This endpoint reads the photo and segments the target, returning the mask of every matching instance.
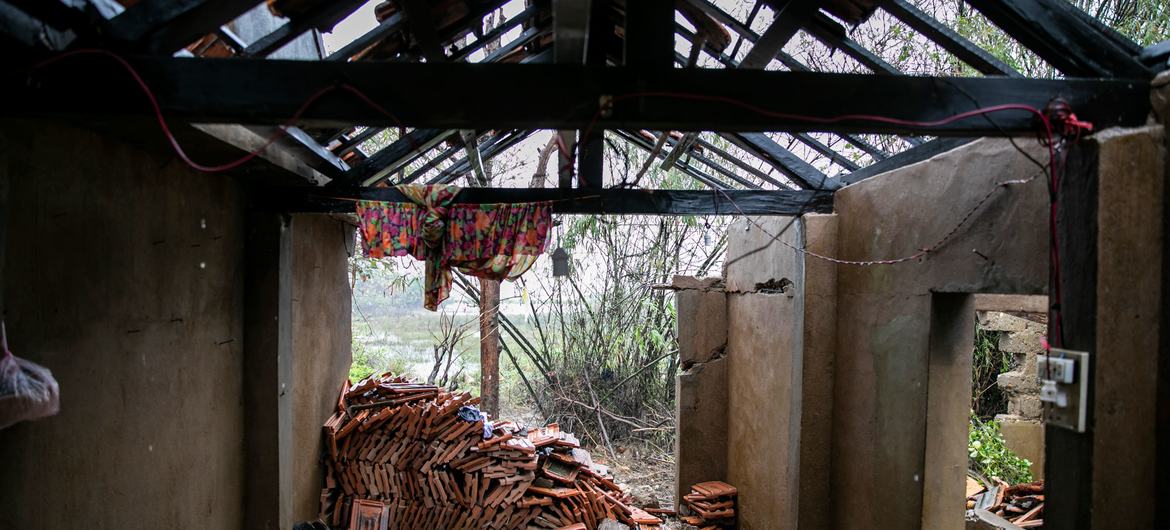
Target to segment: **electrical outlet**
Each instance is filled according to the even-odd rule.
[[[1045,422],[1079,432],[1084,432],[1086,422],[1088,386],[1090,382],[1089,371],[1089,352],[1053,348],[1045,355],[1039,356],[1037,364],[1037,374],[1041,380],[1040,398],[1043,404]]]
[[[1061,384],[1071,384],[1075,381],[1076,371],[1075,361],[1073,359],[1053,356],[1039,356],[1037,364],[1037,374],[1039,379],[1043,381],[1048,380]]]

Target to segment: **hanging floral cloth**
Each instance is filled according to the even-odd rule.
[[[452,204],[460,188],[453,186],[428,186],[408,185],[396,188],[412,201],[399,203],[371,201],[359,201],[356,209],[361,222],[362,248],[365,256],[375,258],[410,255],[425,262],[424,307],[433,311],[449,296],[452,278],[451,268],[456,267],[468,274],[487,279],[515,279],[528,270],[543,251],[551,221],[551,201],[510,204]]]

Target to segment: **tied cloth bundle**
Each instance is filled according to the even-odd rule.
[[[510,204],[452,204],[461,189],[455,186],[428,186],[408,185],[396,188],[412,201],[400,203],[369,201],[359,201],[356,209],[361,222],[362,249],[365,256],[375,258],[409,255],[425,262],[424,307],[433,311],[449,296],[452,279],[451,269],[455,267],[472,276],[493,280],[515,279],[528,270],[544,250],[551,221],[551,201]]]

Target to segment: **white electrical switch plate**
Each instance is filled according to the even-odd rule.
[[[1038,377],[1042,380],[1040,396],[1044,409],[1044,419],[1046,423],[1084,433],[1086,422],[1088,386],[1091,380],[1089,376],[1089,352],[1053,348],[1047,353],[1039,356],[1037,366]]]
[[[1074,382],[1075,378],[1075,361],[1070,358],[1063,358],[1055,356],[1048,358],[1045,356],[1040,356],[1037,365],[1037,373],[1040,380],[1050,380],[1062,384],[1070,384]]]

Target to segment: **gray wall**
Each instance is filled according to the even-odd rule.
[[[57,126],[4,126],[0,168],[11,185],[7,259],[4,282],[10,344],[15,353],[50,368],[61,386],[61,414],[0,431],[0,451],[7,461],[0,469],[0,528],[57,529],[83,525],[93,528],[236,528],[241,523],[243,414],[241,409],[242,192],[226,177],[195,174],[170,157],[155,156],[100,135]]]
[[[295,273],[292,299],[294,324],[293,335],[294,362],[293,435],[294,482],[293,521],[311,520],[317,517],[324,476],[320,460],[322,445],[322,425],[336,408],[338,393],[351,365],[351,295],[348,283],[346,249],[353,250],[354,229],[348,224],[326,216],[300,215],[293,217],[293,265]]]
[[[962,510],[952,499],[962,499],[969,372],[974,314],[971,293],[1043,293],[1046,287],[1046,192],[1043,178],[1002,190],[945,245],[925,260],[882,266],[839,265],[797,253],[788,245],[851,261],[908,256],[937,241],[998,182],[1029,177],[1039,171],[1005,141],[982,140],[932,159],[863,181],[837,192],[835,215],[756,219],[760,226],[741,221],[730,229],[726,277],[728,308],[728,481],[739,488],[739,524],[746,529],[798,528],[962,528]],[[776,282],[791,283],[783,292],[774,292]]]
[[[803,259],[789,245],[826,255],[836,255],[836,216],[810,215],[795,220],[785,217],[763,217],[740,221],[729,229],[728,255],[725,268],[728,312],[727,348],[728,368],[727,480],[739,489],[738,522],[743,529],[824,528],[828,523],[829,440],[831,425],[836,306],[836,269],[829,262]]]
[[[935,300],[937,293],[985,293],[1044,294],[1047,284],[1047,194],[1043,177],[1024,185],[1004,188],[943,247],[923,261],[890,266],[838,266],[837,320],[838,324],[834,398],[831,482],[835,528],[962,528],[961,509],[947,509],[953,498],[962,498],[962,469],[940,469],[949,461],[925,459],[927,449],[965,448],[965,414],[954,420],[964,428],[927,431],[928,391],[938,380],[963,381],[955,373],[964,369],[944,344],[931,345],[931,318],[950,318],[953,308],[967,305],[963,300]],[[931,159],[872,178],[837,192],[836,207],[839,224],[838,255],[847,259],[891,258],[909,255],[938,240],[998,182],[1031,177],[1039,170],[1005,140],[981,140]],[[924,491],[939,495],[938,503],[924,506],[921,500]],[[1021,142],[1036,156],[1041,156],[1035,141]],[[946,389],[947,394],[966,395],[970,389]],[[956,488],[959,493],[946,500],[940,492]],[[951,307],[941,312],[932,305],[941,302]],[[973,308],[967,321],[973,326]]]
[[[0,528],[57,529],[83,525],[92,528],[239,528],[243,525],[244,481],[243,439],[246,423],[241,392],[250,379],[243,371],[243,330],[245,193],[231,177],[194,173],[171,156],[142,150],[104,135],[52,124],[0,121],[0,178],[10,190],[5,225],[9,234],[3,281],[10,345],[16,354],[51,368],[61,387],[61,414],[0,430],[0,450],[7,462],[0,466]],[[320,425],[328,415],[349,364],[349,292],[346,274],[346,223],[322,216],[293,216],[294,389],[294,516],[314,519],[322,481],[319,469]]]

